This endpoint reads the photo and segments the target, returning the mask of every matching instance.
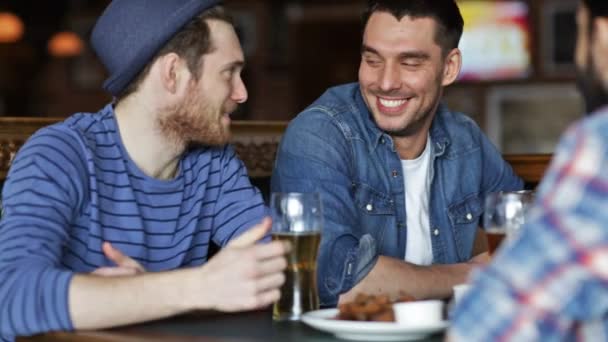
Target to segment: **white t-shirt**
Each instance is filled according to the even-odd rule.
[[[431,144],[430,137],[427,137],[427,142],[424,151],[418,158],[411,160],[401,160],[405,187],[405,201],[407,221],[407,235],[406,252],[404,257],[406,261],[419,265],[432,265],[433,259],[429,213],[429,203],[431,178],[430,180]]]

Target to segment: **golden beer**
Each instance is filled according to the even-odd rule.
[[[493,229],[489,229],[486,233],[487,243],[488,241],[488,247],[490,255],[494,255],[497,249],[498,249],[506,235],[504,231],[505,230]]]
[[[285,273],[286,279],[281,288],[281,296],[278,302],[275,303],[273,309],[273,320],[298,320],[302,313],[319,309],[319,301],[317,289],[316,272],[316,261],[319,248],[321,234],[319,230],[315,231],[299,232],[272,232],[272,240],[285,240],[291,243],[292,249],[290,253],[286,256],[288,263]]]

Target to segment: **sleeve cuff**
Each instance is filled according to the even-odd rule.
[[[370,234],[365,234],[361,239],[359,243],[357,261],[353,283],[351,287],[360,282],[372,269],[376,263],[379,256],[377,252],[376,243],[374,239]]]

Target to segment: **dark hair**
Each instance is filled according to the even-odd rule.
[[[143,80],[149,73],[152,65],[158,58],[172,52],[185,59],[189,70],[193,75],[195,79],[200,78],[200,68],[202,61],[202,56],[215,50],[211,43],[211,38],[208,20],[218,20],[226,22],[233,25],[233,19],[225,10],[222,6],[216,6],[202,12],[188,23],[164,45],[151,61],[125,89],[116,99],[116,104],[120,101],[136,91]]]
[[[437,23],[437,31],[435,34],[435,40],[445,54],[451,50],[457,48],[463,31],[464,22],[459,9],[454,0],[370,0],[362,18],[364,31],[371,15],[375,12],[387,12],[393,15],[397,20],[401,20],[405,16],[415,18],[432,17]]]
[[[608,16],[608,1],[604,0],[582,0],[583,3],[588,10],[591,18],[600,17],[604,17]]]

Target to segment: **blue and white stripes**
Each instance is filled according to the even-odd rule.
[[[7,338],[17,335],[29,335],[46,331],[72,329],[68,308],[68,288],[73,272],[90,272],[99,267],[112,265],[102,254],[101,245],[104,240],[141,263],[149,271],[160,271],[202,264],[207,260],[208,247],[211,242],[223,246],[233,237],[260,221],[266,212],[260,192],[249,182],[245,167],[230,146],[197,149],[189,152],[180,161],[178,174],[173,180],[163,181],[148,177],[131,161],[122,144],[111,104],[97,114],[77,114],[58,124],[44,128],[31,137],[18,153],[7,178],[3,191],[4,216],[0,222],[0,336]]]

